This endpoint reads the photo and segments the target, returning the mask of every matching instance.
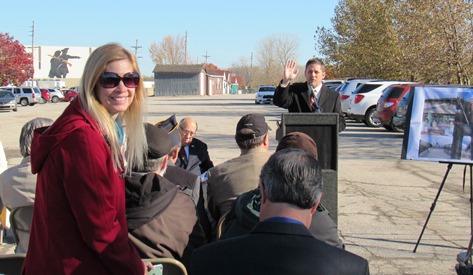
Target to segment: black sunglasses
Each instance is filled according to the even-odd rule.
[[[100,78],[99,83],[100,81],[100,85],[104,88],[114,88],[118,86],[121,80],[126,87],[131,88],[136,88],[139,82],[140,77],[138,73],[136,72],[127,73],[122,77],[121,77],[116,73],[108,72],[104,72]]]

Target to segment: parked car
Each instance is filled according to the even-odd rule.
[[[408,92],[404,94],[404,96],[400,99],[396,109],[393,116],[392,122],[394,127],[395,127],[400,130],[404,131],[405,127],[406,120],[408,107],[410,102],[410,90],[408,90]]]
[[[380,121],[374,116],[376,110],[376,106],[379,98],[382,94],[384,90],[388,87],[392,85],[404,84],[409,84],[409,82],[395,81],[375,81],[371,82],[366,82],[358,87],[349,97],[349,106],[347,110],[347,117],[357,120],[361,120],[366,125],[370,127],[380,127],[381,125]]]
[[[403,84],[401,85],[394,85],[389,87],[385,89],[382,95],[379,99],[377,103],[376,110],[374,116],[380,120],[381,125],[389,131],[397,132],[401,132],[404,130],[395,126],[393,122],[393,117],[399,102],[404,95],[411,89],[411,87],[417,84]]]
[[[323,80],[323,83],[327,86],[335,90],[336,90],[346,81],[342,80]]]
[[[10,91],[14,94],[16,98],[16,102],[22,105],[23,106],[29,106],[27,105],[33,106],[41,101],[41,91],[36,87],[1,87],[2,89]]]
[[[43,104],[47,102],[51,101],[51,96],[48,90],[49,89],[46,89],[42,88],[41,90],[40,88],[41,94],[41,96],[40,103]]]
[[[76,91],[72,90],[64,90],[63,93],[64,97],[64,101],[66,102],[70,102],[76,98],[78,94]]]
[[[362,83],[371,81],[375,81],[377,79],[357,78],[350,78],[345,81],[339,89],[341,106],[342,111],[346,116],[347,112],[348,107],[349,109],[350,102],[349,98],[353,91],[355,91]]]
[[[65,97],[62,91],[58,89],[48,89],[49,92],[51,96],[51,100],[54,104],[55,103],[62,101],[65,101]]]
[[[16,112],[17,110],[17,104],[16,99],[13,93],[10,91],[0,89],[0,109],[3,110],[12,110]]]
[[[267,103],[271,103],[273,102],[273,98],[276,88],[275,86],[266,85],[263,85],[259,86],[258,90],[255,94],[255,104]]]

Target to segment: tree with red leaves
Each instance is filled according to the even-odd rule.
[[[7,33],[0,33],[0,86],[11,84],[19,86],[27,80],[33,78],[34,71],[32,58],[30,53],[26,53],[24,46],[17,40],[13,40],[15,39]]]

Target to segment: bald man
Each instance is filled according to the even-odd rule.
[[[193,119],[189,117],[186,117],[181,120],[179,124],[179,128],[181,139],[181,147],[178,159],[175,165],[191,172],[199,176],[204,173],[209,169],[213,167],[213,163],[210,158],[208,150],[207,144],[196,138],[195,138],[198,128],[197,122]]]

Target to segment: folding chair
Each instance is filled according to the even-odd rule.
[[[26,254],[24,253],[17,253],[15,254],[6,254],[0,255],[0,274],[17,275],[21,274],[21,270]]]
[[[153,274],[172,275],[186,275],[188,274],[186,269],[184,265],[179,261],[175,259],[171,258],[151,258],[149,259],[142,259],[145,261],[149,262],[155,266],[156,270],[157,271]]]

